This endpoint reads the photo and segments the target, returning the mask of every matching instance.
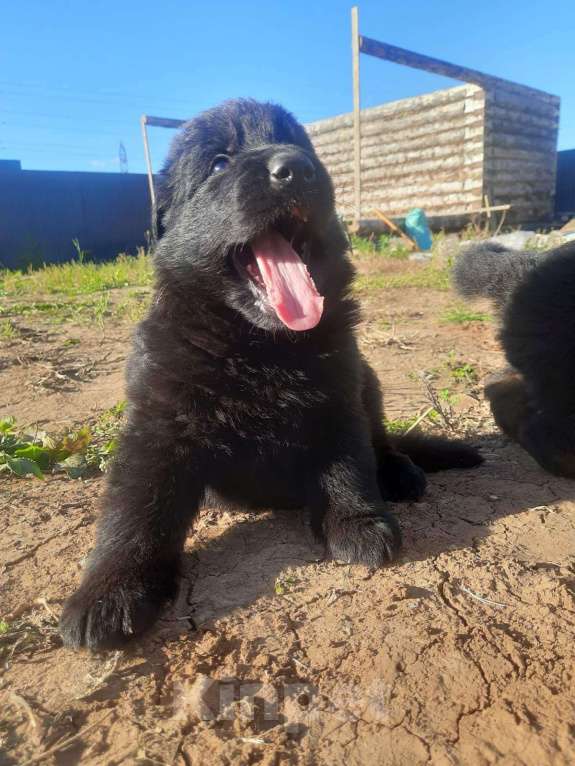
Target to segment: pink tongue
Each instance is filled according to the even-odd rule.
[[[290,329],[298,331],[311,329],[319,323],[322,315],[324,298],[320,296],[311,277],[308,272],[306,266],[284,237],[276,231],[270,230],[250,243],[264,282],[268,298],[278,317]]]

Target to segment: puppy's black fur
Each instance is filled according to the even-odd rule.
[[[514,252],[486,245],[466,251],[455,267],[455,284],[465,296],[482,294],[495,300],[501,312],[500,339],[508,361],[513,369],[496,380],[489,381],[485,388],[496,421],[505,433],[517,441],[547,470],[556,474],[575,477],[575,306],[575,242],[569,242],[553,250],[543,253]]]
[[[67,645],[116,648],[148,628],[177,591],[178,561],[191,522],[204,501],[254,508],[309,508],[315,530],[324,536],[331,554],[341,560],[379,566],[391,560],[401,543],[398,523],[384,510],[383,499],[416,500],[425,488],[425,474],[386,436],[378,380],[358,351],[355,332],[359,309],[348,291],[354,273],[346,255],[347,241],[335,215],[332,185],[305,132],[289,113],[277,106],[239,99],[207,112],[187,124],[174,143],[165,168],[159,196],[155,258],[157,280],[154,301],[146,319],[138,326],[127,371],[129,405],[127,423],[109,478],[96,544],[79,590],[66,603],[60,626]],[[271,229],[280,231],[298,250],[325,302],[321,322],[299,333],[287,329],[269,306],[258,282],[249,278],[250,241]],[[462,444],[407,438],[405,448],[425,470],[475,466],[481,461],[475,450]],[[291,171],[277,173],[278,163]]]

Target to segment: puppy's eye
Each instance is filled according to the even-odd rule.
[[[230,163],[230,158],[226,155],[217,155],[213,161],[210,170],[210,175],[223,172],[227,169]]]

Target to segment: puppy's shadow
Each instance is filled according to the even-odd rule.
[[[316,541],[303,511],[249,512],[228,513],[207,509],[201,513],[196,532],[191,534],[182,561],[182,575],[179,594],[175,603],[162,617],[150,633],[126,649],[126,655],[138,662],[113,673],[103,686],[82,698],[94,701],[114,699],[127,688],[134,677],[154,676],[160,688],[171,660],[170,644],[186,637],[192,652],[195,638],[212,629],[215,620],[256,603],[263,596],[276,596],[276,582],[286,568],[316,563],[324,559],[325,547]],[[145,711],[143,698],[135,703],[142,716]]]
[[[325,561],[325,547],[314,539],[304,511],[282,511],[262,514],[241,513],[222,529],[216,521],[212,535],[205,526],[196,539],[193,535],[183,562],[183,581],[178,601],[162,621],[154,639],[165,641],[188,632],[192,637],[198,627],[209,627],[214,620],[255,603],[261,596],[273,596],[278,579],[287,568]],[[429,477],[428,491],[420,503],[392,505],[391,509],[399,519],[403,534],[403,552],[393,568],[402,566],[405,562],[426,560],[447,551],[473,547],[491,534],[494,522],[505,517],[565,500],[575,501],[575,481],[555,477],[543,471],[523,450],[496,433],[478,440],[487,461],[477,469],[442,472]]]
[[[474,547],[494,533],[493,526],[498,520],[531,510],[535,513],[561,501],[575,501],[575,480],[555,476],[543,470],[527,452],[497,431],[474,440],[485,458],[485,462],[476,469],[447,471],[428,476],[428,490],[421,502],[410,505],[398,504],[393,509],[399,519],[403,534],[403,560],[415,561],[428,559],[444,552]],[[575,548],[575,539],[567,542]],[[512,550],[506,542],[510,556]]]
[[[224,530],[216,523],[213,531],[200,524],[199,536],[192,535],[182,562],[182,579],[178,601],[162,621],[161,634],[174,636],[187,631],[192,633],[200,626],[205,627],[216,619],[255,602],[260,596],[274,596],[278,578],[287,568],[317,563],[325,559],[325,546],[314,538],[305,511],[287,510],[270,512],[231,514],[231,525],[227,519]],[[212,511],[210,515],[218,515]]]

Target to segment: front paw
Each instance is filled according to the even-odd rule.
[[[544,412],[535,413],[523,423],[518,434],[518,440],[521,445],[539,464],[542,468],[555,475],[575,479],[575,439],[573,435],[573,425],[568,418],[554,416]]]
[[[413,463],[408,456],[400,453],[388,453],[378,466],[378,482],[383,498],[392,502],[414,502],[420,499],[425,492],[427,481],[424,471]]]
[[[75,648],[85,646],[92,650],[123,648],[128,642],[141,635],[154,624],[167,601],[173,599],[177,590],[177,578],[166,573],[156,574],[154,578],[137,576],[133,573],[103,572],[96,570],[87,574],[81,586],[66,602],[60,620],[60,631],[65,645]]]
[[[371,567],[380,567],[392,562],[401,546],[401,536],[398,523],[393,515],[382,513],[338,519],[330,523],[326,535],[328,548],[334,559],[349,563],[361,563]]]

